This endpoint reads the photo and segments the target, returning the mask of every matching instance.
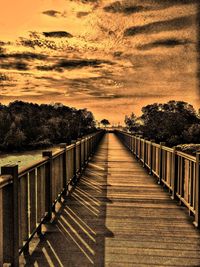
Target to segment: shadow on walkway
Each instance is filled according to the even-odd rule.
[[[107,203],[111,201],[107,197],[108,153],[108,136],[106,135],[99,146],[98,150],[93,159],[88,165],[78,185],[71,195],[57,207],[56,218],[53,224],[45,225],[44,228],[45,234],[43,238],[35,238],[31,243],[30,254],[21,259],[22,266],[104,266],[105,254],[105,238],[114,236],[105,226],[106,214],[106,209]]]

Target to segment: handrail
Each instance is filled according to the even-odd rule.
[[[36,233],[41,234],[41,228],[42,224],[52,219],[52,214],[55,210],[55,204],[67,195],[72,187],[77,184],[79,178],[88,162],[95,151],[105,131],[100,131],[86,136],[81,139],[73,141],[71,145],[61,144],[60,150],[53,153],[50,151],[43,151],[43,159],[18,171],[18,165],[6,165],[1,167],[0,186],[0,267],[5,263],[8,263],[15,267],[19,267],[19,255],[23,252],[28,250],[29,242]]]
[[[115,133],[126,147],[134,154],[137,159],[143,163],[143,166],[149,170],[149,174],[154,175],[158,180],[158,184],[164,184],[168,188],[172,195],[172,199],[176,198],[189,209],[189,214],[194,216],[194,225],[200,229],[200,153],[196,153],[196,157],[177,150],[177,147],[171,148],[167,147],[164,143],[157,144],[154,140],[147,140],[138,136],[133,135],[129,133],[117,130],[116,129]]]
[[[9,184],[13,182],[13,179],[11,175],[3,175],[5,176],[0,176],[0,189]]]

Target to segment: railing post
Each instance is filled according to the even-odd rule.
[[[90,134],[89,141],[89,159],[90,161],[92,150],[92,138]]]
[[[4,253],[3,260],[4,262],[8,262],[14,267],[18,267],[19,265],[19,221],[18,194],[19,183],[18,174],[18,165],[6,165],[1,167],[1,174],[4,175],[11,175],[13,179],[13,184],[10,185],[10,195],[8,194],[5,201],[3,198],[4,205],[3,203],[3,220],[6,219],[6,221],[4,221],[3,230],[3,255]],[[7,203],[4,202],[6,201]]]
[[[155,140],[150,140],[150,165],[149,174],[152,175],[153,173],[153,142],[154,144]]]
[[[195,198],[195,218],[194,225],[199,228],[200,228],[200,153],[197,153],[196,156],[196,177],[195,182],[196,180],[195,189],[196,187]]]
[[[86,138],[84,138],[83,141],[83,168],[85,165],[86,160],[85,153],[86,149],[85,148]]]
[[[91,158],[92,152],[92,136],[90,136],[89,143],[89,160]]]
[[[94,154],[95,142],[95,138],[93,134],[92,139],[92,156]]]
[[[138,145],[139,149],[138,154],[139,162],[141,159],[141,136],[139,134],[138,138],[139,142],[139,147]]]
[[[63,153],[63,186],[64,192],[63,190],[63,195],[66,195],[67,193],[68,188],[66,187],[68,187],[67,184],[67,163],[66,165],[67,159],[67,155],[66,148],[67,144],[65,143],[61,143],[60,146],[60,148],[64,150]]]
[[[45,170],[46,184],[45,190],[46,202],[45,200],[46,204],[45,207],[48,214],[47,214],[46,218],[49,222],[52,218],[52,184],[52,174],[53,176],[52,167],[52,151],[45,151],[42,153],[43,157],[47,157],[48,158],[48,162],[47,162]]]
[[[171,198],[174,199],[176,198],[177,185],[177,181],[178,165],[178,157],[176,153],[177,149],[177,147],[173,147],[173,161],[172,176],[172,194]]]
[[[146,140],[148,139],[144,138],[143,145],[143,151],[144,155],[143,164],[144,169],[146,165],[147,154],[146,156]]]
[[[88,160],[88,137],[86,137],[85,140],[85,150],[84,148],[85,154],[84,152],[85,156],[84,155],[85,162],[85,166],[87,164]]]
[[[138,135],[136,135],[136,152],[135,156],[136,154],[136,159],[140,158],[139,157],[139,147],[138,143],[139,145],[138,139]]]
[[[3,243],[4,231],[3,226],[4,228],[3,212],[3,188],[0,188],[0,266],[3,266]]]
[[[136,157],[136,136],[134,134],[133,141],[133,145],[134,143],[133,148],[133,153]]]
[[[131,133],[130,140],[130,150],[132,154],[133,151],[133,137]]]
[[[163,153],[162,146],[166,145],[165,144],[165,142],[160,142],[159,157],[159,171],[158,184],[161,184],[162,182],[162,177],[163,163]]]
[[[82,139],[80,138],[78,138],[78,140],[80,143],[79,148],[80,146],[79,153],[79,171],[80,175],[82,171],[82,155],[81,157],[82,153],[82,146],[81,148],[82,144]]]
[[[74,146],[74,151],[73,155],[74,153],[73,162],[74,169],[73,172],[73,176],[72,180],[73,184],[76,184],[77,182],[77,170],[76,157],[76,153],[77,155],[76,150],[76,140],[73,140],[72,143]]]

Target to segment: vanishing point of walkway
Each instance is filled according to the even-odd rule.
[[[113,267],[118,266],[122,267],[131,266],[200,266],[200,232],[192,224],[192,220],[189,216],[186,209],[170,199],[169,194],[160,186],[156,184],[156,180],[147,173],[131,154],[120,142],[114,134],[106,134],[103,139],[94,157],[85,171],[78,185],[71,195],[60,205],[56,221],[51,225],[46,225],[46,234],[41,240],[35,238],[31,246],[31,255],[21,260],[23,266],[61,266],[72,267],[99,266],[97,267],[109,266]]]

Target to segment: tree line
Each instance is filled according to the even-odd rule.
[[[125,119],[126,128],[132,133],[141,135],[149,140],[153,139],[157,142],[165,142],[169,147],[176,146],[182,144],[200,144],[200,110],[197,112],[192,105],[186,102],[182,101],[175,101],[173,100],[166,103],[156,103],[148,105],[142,108],[142,115],[137,117],[133,112],[130,116],[126,116]]]
[[[41,104],[41,105],[19,101],[13,101],[8,106],[0,104],[0,151],[6,151],[33,149],[42,147],[46,147],[63,142],[69,144],[73,140],[92,132],[95,131],[95,122],[93,114],[86,109],[79,109],[79,110],[65,106],[59,103],[50,105],[46,104]]]

